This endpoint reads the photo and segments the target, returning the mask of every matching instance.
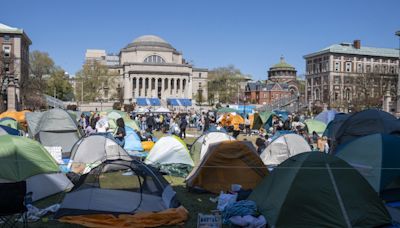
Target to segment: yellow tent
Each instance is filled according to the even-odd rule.
[[[224,126],[235,126],[235,125],[239,126],[240,124],[244,124],[244,120],[240,115],[236,114],[224,114],[221,120],[221,124]]]
[[[15,119],[17,122],[22,123],[26,122],[25,113],[31,111],[25,110],[23,111],[18,112],[16,111],[7,111],[0,114],[0,119],[3,118],[7,117]]]

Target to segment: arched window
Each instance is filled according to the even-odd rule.
[[[165,60],[161,57],[157,55],[152,55],[148,57],[143,61],[146,63],[165,63]]]

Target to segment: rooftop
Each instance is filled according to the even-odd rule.
[[[282,55],[280,58],[280,62],[274,65],[269,69],[272,70],[276,70],[276,68],[292,68],[294,70],[295,68],[291,65],[286,62],[284,57]]]
[[[303,56],[305,58],[316,56],[321,54],[330,53],[337,53],[344,54],[357,55],[370,56],[389,57],[393,57],[398,58],[399,56],[399,49],[389,48],[382,48],[372,47],[362,46],[359,48],[355,48],[353,43],[342,43],[340,44],[334,44],[316,52]]]
[[[28,41],[30,45],[32,43],[28,36],[25,33],[23,29],[21,29],[13,27],[0,23],[0,33],[18,34],[19,34],[23,35]]]

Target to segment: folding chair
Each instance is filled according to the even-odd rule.
[[[27,227],[27,222],[26,213],[27,209],[25,205],[25,200],[27,200],[26,193],[26,181],[20,181],[22,182],[4,183],[0,183],[0,227],[13,227],[17,226],[17,221],[21,218],[23,227]]]

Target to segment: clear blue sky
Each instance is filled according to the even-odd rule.
[[[313,52],[335,43],[360,39],[363,46],[398,48],[398,40],[394,34],[396,30],[400,30],[400,0],[301,0],[283,1],[195,0],[191,1],[179,0],[144,0],[138,1],[106,0],[38,0],[32,1],[10,0],[1,2],[0,22],[14,27],[23,28],[33,41],[32,50],[47,51],[57,64],[73,75],[83,64],[85,50],[90,48],[105,49],[109,52],[117,52],[139,35],[152,34],[160,36],[169,42],[184,55],[187,60],[192,60],[197,67],[213,68],[233,64],[244,73],[251,74],[254,79],[265,79],[268,68],[279,61],[280,55],[284,55],[287,61],[296,67],[299,74],[303,74],[305,66],[303,55]]]

